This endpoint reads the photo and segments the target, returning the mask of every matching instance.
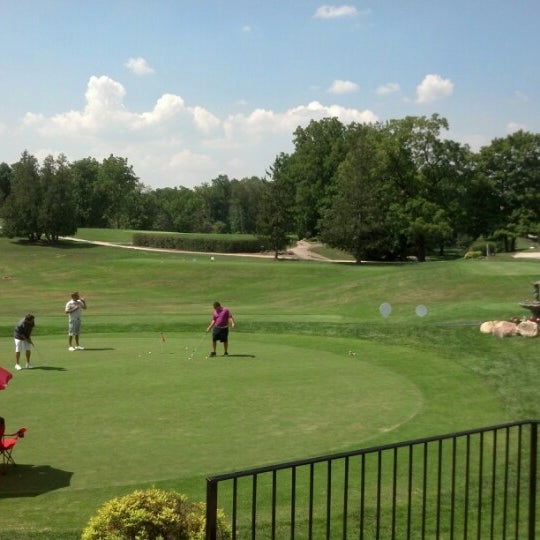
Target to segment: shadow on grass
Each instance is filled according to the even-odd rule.
[[[95,347],[85,347],[83,351],[71,351],[73,352],[84,353],[84,351],[111,351],[116,349],[112,347],[101,347],[103,348]]]
[[[83,241],[61,240],[54,242],[53,241],[49,242],[44,240],[36,241],[32,242],[26,239],[17,239],[10,242],[17,245],[49,248],[66,249],[92,249],[101,246],[87,242]]]
[[[35,365],[32,367],[32,371],[38,370],[53,371],[66,371],[68,370],[64,367],[48,366]]]
[[[233,354],[229,353],[227,356],[223,355],[218,355],[214,357],[207,357],[210,358],[221,358],[225,359],[230,358],[255,358],[255,355],[251,354]]]
[[[9,465],[5,475],[0,476],[0,498],[34,497],[42,494],[69,486],[73,473],[59,469],[46,465]]]

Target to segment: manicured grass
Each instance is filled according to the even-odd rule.
[[[311,248],[314,253],[321,255],[331,260],[338,260],[349,261],[354,262],[354,258],[348,253],[344,251],[323,245],[322,246],[316,245]]]
[[[145,231],[141,231],[124,229],[112,229],[90,228],[80,228],[74,236],[75,237],[83,240],[94,241],[108,242],[122,244],[132,244],[133,235]]]
[[[56,247],[30,246],[0,238],[0,365],[13,368],[12,327],[28,311],[36,314],[34,370],[16,373],[7,390],[0,393],[0,410],[11,429],[26,424],[30,429],[13,454],[19,465],[0,479],[2,506],[2,538],[75,538],[101,502],[139,487],[154,485],[178,490],[203,501],[206,476],[244,468],[531,417],[540,418],[537,351],[538,340],[521,338],[499,339],[479,334],[477,323],[523,313],[518,303],[531,296],[531,282],[536,280],[540,263],[503,258],[404,265],[351,265],[217,257],[154,253],[67,243]],[[239,326],[232,333],[230,358],[205,359],[210,337],[203,334],[215,299],[232,308]],[[88,300],[82,339],[86,351],[67,352],[65,306],[70,291],[77,288]],[[382,318],[378,307],[385,301],[392,305],[390,317]],[[427,315],[419,318],[414,311],[419,304],[427,306]]]

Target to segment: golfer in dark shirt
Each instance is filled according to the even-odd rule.
[[[22,351],[25,351],[26,359],[26,368],[30,369],[32,366],[30,362],[32,341],[31,334],[35,324],[35,317],[31,314],[27,314],[24,318],[19,321],[15,327],[14,331],[15,351],[15,358],[16,360],[15,369],[21,371],[22,367],[20,364],[20,355]]]

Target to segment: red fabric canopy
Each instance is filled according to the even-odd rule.
[[[9,381],[12,377],[12,373],[1,367],[0,368],[0,390],[4,390],[7,386]]]

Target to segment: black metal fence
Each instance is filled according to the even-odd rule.
[[[538,527],[538,419],[515,422],[280,464],[207,478],[207,540],[219,539],[217,521],[220,512],[231,532],[233,540],[374,539],[534,539]]]

